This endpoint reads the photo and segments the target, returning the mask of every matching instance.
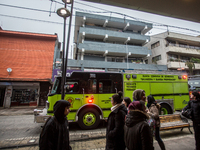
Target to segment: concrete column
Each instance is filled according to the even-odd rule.
[[[4,108],[10,108],[11,102],[12,90],[12,86],[10,85],[6,87],[6,90],[4,100],[4,105],[3,103]]]
[[[106,19],[104,23],[103,27],[106,27],[107,23],[108,25],[108,20]]]
[[[81,66],[81,71],[84,71],[84,68],[82,63]]]
[[[81,56],[81,60],[84,60],[84,55],[85,49],[82,48]]]
[[[105,62],[107,62],[107,56],[105,56]]]
[[[176,46],[180,45],[179,44],[178,40],[177,42],[176,40]]]

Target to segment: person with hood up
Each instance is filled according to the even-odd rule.
[[[193,125],[195,140],[196,146],[196,150],[200,150],[200,93],[199,95],[198,91],[193,91],[190,97],[192,100],[189,101],[187,106],[184,107],[182,111],[182,112],[190,108],[192,109],[192,117]]]
[[[165,150],[165,146],[160,136],[160,121],[159,114],[160,108],[161,106],[157,103],[152,95],[148,95],[150,96],[147,96],[147,102],[148,112],[147,112],[150,117],[155,120],[155,138],[157,141],[161,149],[161,150]]]
[[[129,106],[129,112],[127,116],[126,117],[124,129],[124,136],[125,144],[128,150],[154,150],[153,143],[153,136],[152,136],[150,128],[146,120],[149,118],[145,110],[146,110],[145,103],[145,102],[141,100],[139,101],[133,101]]]
[[[124,136],[124,131],[125,117],[127,113],[127,108],[122,103],[122,92],[119,92],[119,93],[112,96],[111,101],[112,106],[111,108],[111,112],[109,115],[107,123],[106,136],[106,150],[123,150],[125,149]]]
[[[54,116],[49,118],[46,122],[40,135],[39,144],[40,150],[70,150],[72,149],[70,145],[69,144],[69,136],[68,125],[68,121],[66,117],[69,114],[70,110],[70,106],[71,106],[70,102],[69,102],[65,100],[60,100],[56,102],[53,108],[54,114]]]
[[[133,95],[133,101],[138,101],[143,100],[145,103],[146,100],[145,91],[141,89],[136,89],[138,90],[134,90]]]

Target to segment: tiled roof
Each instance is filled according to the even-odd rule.
[[[11,31],[0,30],[0,81],[48,81],[50,80],[52,76],[53,62],[54,51],[55,47],[55,43],[57,39],[57,35],[38,34],[34,33],[17,32]],[[9,75],[7,71],[7,68],[11,68],[12,70],[11,74]]]

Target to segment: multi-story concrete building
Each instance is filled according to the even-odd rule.
[[[131,20],[117,18],[110,16],[105,16],[93,14],[84,13],[80,12],[76,12],[75,28],[74,41],[76,44],[74,51],[73,60],[68,60],[68,65],[71,69],[76,68],[83,70],[92,69],[96,69],[106,71],[119,71],[125,69],[134,69],[157,70],[167,70],[167,67],[164,65],[146,64],[147,56],[152,55],[151,51],[147,47],[143,47],[143,45],[150,41],[150,37],[145,35],[148,31],[152,29],[152,24],[148,23]]]
[[[145,45],[148,48],[152,50],[152,55],[148,59],[150,64],[157,63],[155,64],[162,65],[167,65],[169,71],[170,70],[186,70],[188,73],[188,68],[186,64],[187,61],[191,61],[194,62],[195,68],[193,68],[193,74],[200,74],[200,37],[198,37],[187,35],[177,33],[169,32],[166,32],[152,36],[150,42]]]

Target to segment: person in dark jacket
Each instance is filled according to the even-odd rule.
[[[139,101],[133,101],[129,106],[129,112],[127,116],[126,117],[124,129],[124,136],[125,144],[128,150],[154,150],[153,143],[153,137],[151,133],[151,130],[146,120],[149,118],[145,110],[146,110],[145,103],[145,102],[141,100]]]
[[[122,92],[119,92],[119,93],[112,96],[111,101],[112,106],[111,108],[111,112],[108,118],[107,124],[106,135],[106,150],[123,150],[125,149],[124,136],[124,131],[125,117],[127,113],[127,108],[122,103]]]
[[[40,135],[39,144],[40,150],[71,150],[71,146],[69,144],[69,136],[68,125],[68,121],[66,117],[69,113],[71,104],[68,101],[64,100],[60,100],[56,102],[53,108],[54,112],[54,116],[49,118],[46,122]]]
[[[155,120],[155,138],[157,141],[161,149],[161,150],[165,150],[165,146],[160,136],[160,124],[159,111],[161,106],[157,103],[152,95],[148,95],[150,96],[147,96],[147,102],[148,112],[147,112],[150,117]]]
[[[192,108],[192,119],[193,123],[194,133],[196,144],[196,150],[200,150],[200,96],[198,92],[196,91],[192,92],[192,93],[190,97],[192,100],[189,101],[188,105],[184,107],[182,111],[184,111],[190,108]]]

